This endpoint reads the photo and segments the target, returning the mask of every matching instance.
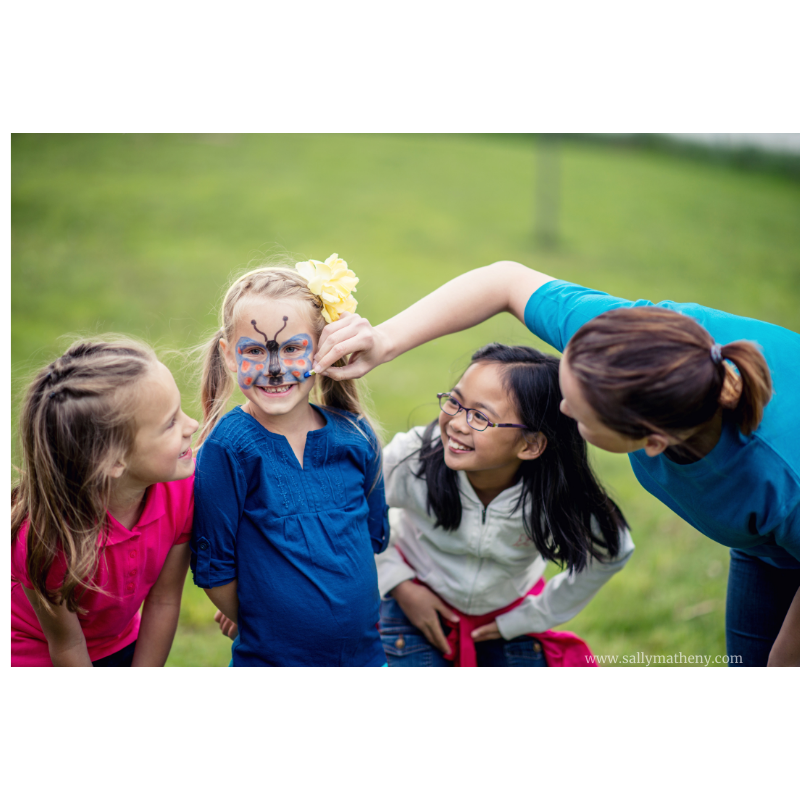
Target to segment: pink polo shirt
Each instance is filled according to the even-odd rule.
[[[140,622],[140,607],[157,580],[172,546],[189,542],[193,515],[193,475],[186,479],[154,485],[148,488],[145,507],[139,520],[132,530],[127,529],[109,515],[109,536],[100,558],[96,581],[108,594],[89,591],[78,602],[88,613],[79,615],[90,658],[96,660],[119,651],[137,638]],[[22,585],[32,589],[25,566],[27,523],[21,530],[11,553],[11,666],[52,666],[46,639],[33,609],[24,593]],[[65,564],[62,556],[54,562],[48,577],[48,586],[58,587],[63,579]]]

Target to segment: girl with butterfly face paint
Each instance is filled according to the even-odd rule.
[[[239,635],[232,647],[232,666],[327,665],[384,666],[386,661],[377,627],[380,602],[374,556],[388,544],[388,525],[377,437],[362,410],[354,382],[337,383],[325,376],[307,376],[324,323],[324,306],[307,278],[297,270],[282,267],[257,269],[234,282],[223,301],[221,327],[207,347],[202,392],[204,418],[199,443],[192,552],[193,577],[221,612],[238,625]],[[234,377],[246,403],[224,414],[234,386]]]
[[[258,328],[255,319],[250,320],[255,332],[263,338],[264,344],[243,335],[236,343],[236,357],[240,388],[246,389],[254,384],[263,385],[278,386],[283,383],[300,382],[309,378],[307,367],[311,364],[312,338],[308,333],[297,334],[286,340],[278,341],[278,336],[287,326],[290,317],[283,316],[283,325],[271,340]]]
[[[315,377],[305,378],[318,337],[314,331],[308,310],[292,298],[281,299],[247,297],[240,302],[231,340],[220,340],[220,349],[227,368],[236,375],[236,381],[247,401],[242,408],[272,430],[287,437],[300,463],[307,431],[323,426],[318,414],[307,400],[315,382]]]

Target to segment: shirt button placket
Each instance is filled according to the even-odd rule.
[[[136,583],[134,579],[138,572],[138,568],[135,565],[138,553],[136,549],[131,549],[129,552],[129,557],[131,561],[131,566],[127,572],[127,582],[125,586],[126,592],[128,594],[133,594],[136,587]]]

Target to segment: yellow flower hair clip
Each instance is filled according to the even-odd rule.
[[[358,302],[351,296],[359,280],[353,271],[348,268],[347,263],[334,253],[323,262],[312,260],[296,263],[296,269],[308,283],[309,291],[320,298],[323,304],[322,317],[329,323],[338,320],[342,312],[354,312]]]

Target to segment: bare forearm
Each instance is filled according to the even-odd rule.
[[[158,579],[149,592],[144,605],[139,633],[132,663],[134,667],[163,667],[171,649],[178,622],[182,593],[190,558],[189,543],[173,545],[167,557]]]
[[[48,641],[50,657],[54,667],[92,667],[93,665],[89,654],[85,640],[82,636],[80,641],[75,640],[70,642],[52,642]]]
[[[178,622],[180,610],[180,595],[175,599],[165,601],[148,598],[145,602],[136,646],[132,663],[132,667],[163,667],[169,654],[174,638]]]
[[[532,293],[553,278],[516,262],[502,261],[463,274],[445,284],[400,313],[377,327],[376,331],[386,344],[386,362],[412,348],[436,338],[472,327],[501,312],[510,312],[523,322],[525,304]]]
[[[63,603],[51,605],[33,590],[23,586],[23,590],[37,617],[48,645],[49,654],[53,665],[57,667],[91,667],[92,663],[80,622],[76,613],[69,611]]]
[[[524,323],[525,306],[532,294],[553,278],[516,262],[502,261],[460,275],[394,317],[375,327],[357,314],[347,315],[324,328],[313,363],[314,370],[337,381],[362,377],[372,369],[427,341],[474,326],[499,313],[508,311]],[[334,367],[339,360],[348,358],[346,366]]]
[[[238,624],[238,606],[237,581],[235,580],[225,586],[209,588],[204,590],[209,598],[216,607],[231,621]]]

